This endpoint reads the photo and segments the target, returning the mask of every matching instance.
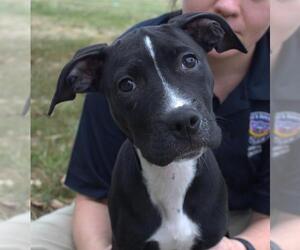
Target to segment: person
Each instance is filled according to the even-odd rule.
[[[272,216],[271,237],[271,250],[277,250],[283,249],[285,250],[298,249],[300,244],[299,234],[300,222],[300,172],[299,168],[300,156],[300,96],[299,83],[300,79],[299,66],[300,33],[299,20],[300,1],[290,1],[286,2],[272,1],[271,25],[271,71],[272,99],[271,103],[272,107],[272,134],[273,138],[271,146],[271,164],[272,168],[271,177],[271,190],[272,196],[271,203],[272,207],[271,212]]]
[[[214,105],[216,116],[222,118],[219,123],[222,129],[223,137],[221,146],[214,152],[226,181],[229,193],[229,206],[231,210],[229,232],[234,238],[224,237],[212,250],[220,250],[269,249],[269,212],[270,208],[269,187],[269,108],[269,0],[256,1],[250,0],[182,0],[182,13],[206,11],[218,14],[224,17],[248,50],[246,55],[234,50],[219,54],[214,51],[208,54],[208,59],[214,75],[215,84],[214,89]],[[48,215],[33,223],[32,232],[32,247],[45,245],[50,249],[57,249],[100,250],[109,249],[111,242],[111,231],[107,205],[107,195],[109,190],[113,166],[119,149],[125,137],[113,122],[106,100],[101,94],[87,94],[67,174],[66,185],[77,192],[75,205],[59,211],[54,215]],[[149,25],[159,25],[167,22],[175,14],[166,14],[156,18],[144,21],[131,29]],[[70,236],[72,229],[73,241]]]

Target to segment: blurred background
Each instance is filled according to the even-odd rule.
[[[295,250],[299,249],[300,243],[299,233],[300,227],[300,72],[299,68],[300,62],[300,0],[280,1],[282,0],[271,0],[271,53],[270,57],[271,65],[271,112],[272,120],[271,155],[271,228],[272,250]]]
[[[52,117],[46,116],[52,96],[55,90],[57,78],[62,68],[79,48],[96,43],[109,43],[137,22],[160,15],[175,8],[175,1],[165,0],[158,0],[154,1],[148,0],[103,0],[99,1],[63,0],[53,0],[49,1],[39,0],[32,0],[31,5],[31,32],[32,36],[31,45],[32,88],[31,95],[31,164],[32,168],[31,177],[31,214],[34,219],[48,212],[61,207],[72,202],[74,195],[71,191],[64,187],[63,182],[79,120],[84,96],[78,96],[75,101],[59,105]]]
[[[30,126],[30,115],[21,115],[24,105],[30,94],[30,1],[6,0],[1,0],[0,5],[0,73],[0,222],[14,215],[28,211],[30,207]]]

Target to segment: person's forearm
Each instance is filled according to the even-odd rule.
[[[281,249],[288,250],[298,250],[300,245],[299,228],[300,230],[300,216],[298,215],[294,215],[285,213],[281,213],[278,217],[278,223],[272,227],[271,232],[271,238]]]
[[[111,229],[109,217],[108,210],[106,202],[97,202],[88,198],[84,196],[78,195],[76,198],[74,215],[73,218],[73,236],[76,248],[76,250],[104,250],[109,249],[111,243]]]
[[[247,240],[258,250],[269,250],[270,248],[270,220],[268,216],[254,212],[252,218],[251,224],[240,234],[236,236]]]

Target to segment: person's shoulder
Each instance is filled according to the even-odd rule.
[[[159,25],[167,23],[170,19],[174,17],[182,14],[182,11],[180,10],[175,11],[170,12],[160,15],[160,16],[145,20],[136,24],[130,28],[125,32],[124,31],[123,35],[128,33],[136,29],[148,26],[152,26]]]
[[[281,101],[296,102],[300,102],[299,91],[299,67],[300,59],[297,52],[300,45],[300,28],[297,29],[283,44],[280,52],[275,62],[271,73],[272,77],[273,96],[273,100]]]
[[[248,95],[251,100],[262,100],[269,101],[270,99],[270,41],[270,31],[269,28],[256,44],[256,47],[248,73],[246,77],[246,81],[248,86]]]
[[[268,29],[260,39],[257,44],[256,48],[256,52],[260,52],[258,53],[265,55],[269,55],[266,57],[269,57],[270,51],[270,29]]]

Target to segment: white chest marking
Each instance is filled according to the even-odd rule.
[[[171,110],[182,106],[188,104],[190,104],[190,101],[186,98],[182,98],[184,97],[180,96],[177,90],[171,88],[169,83],[167,82],[160,69],[157,62],[155,53],[152,42],[149,36],[146,36],[144,39],[145,46],[152,59],[154,63],[154,65],[158,75],[162,82],[167,98],[168,105],[167,109]]]
[[[147,241],[157,241],[161,250],[190,250],[194,243],[195,238],[201,238],[201,233],[196,224],[184,213],[183,208],[184,199],[187,191],[193,180],[196,172],[196,168],[197,160],[194,159],[181,161],[172,163],[167,166],[163,167],[156,166],[150,163],[144,158],[139,150],[137,150],[141,163],[143,177],[152,202],[157,207],[162,219],[162,223],[155,233]]]

